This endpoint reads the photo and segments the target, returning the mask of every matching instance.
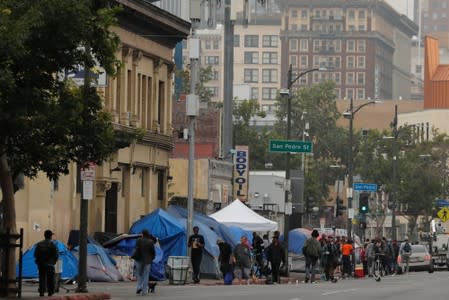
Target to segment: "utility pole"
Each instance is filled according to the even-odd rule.
[[[187,97],[186,106],[186,114],[189,119],[189,130],[188,128],[189,144],[188,171],[188,188],[187,211],[188,214],[187,219],[187,241],[186,245],[188,245],[188,239],[193,233],[194,196],[195,172],[195,121],[199,111],[199,100],[196,94],[196,86],[198,81],[199,71],[200,41],[196,36],[196,30],[200,22],[201,16],[201,6],[199,1],[192,1],[190,5],[190,12],[192,33],[189,40],[190,72],[191,80],[190,93]],[[188,254],[188,248],[186,252]]]
[[[223,157],[230,162],[232,160],[231,149],[233,149],[233,133],[232,112],[233,90],[233,75],[234,67],[233,69],[234,59],[234,26],[231,17],[231,0],[225,0],[224,15],[224,86],[223,123]]]
[[[347,203],[348,211],[347,209],[348,217],[347,232],[348,238],[352,238],[352,218],[351,214],[353,214],[352,210],[353,190],[353,124],[354,114],[353,99],[351,96],[350,101],[350,106],[349,111],[351,115],[349,119],[349,151],[348,158],[349,156],[348,165],[348,187],[347,191],[348,191],[347,195],[348,205]]]
[[[392,125],[394,141],[393,142],[393,152],[392,184],[393,182],[392,194],[393,198],[391,208],[392,217],[391,221],[392,231],[392,239],[395,240],[397,239],[396,224],[396,216],[397,194],[397,175],[398,153],[398,138],[399,132],[397,127],[398,123],[397,116],[397,105],[395,105],[395,113]]]

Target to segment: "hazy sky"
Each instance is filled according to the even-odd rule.
[[[413,19],[413,0],[384,0],[388,3],[394,8],[401,14],[405,14],[406,15],[411,19]],[[407,11],[408,8],[408,13]]]

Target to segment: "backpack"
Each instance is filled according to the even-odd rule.
[[[411,250],[412,250],[410,245],[407,241],[404,246],[403,251],[405,254],[410,254]]]
[[[303,248],[303,254],[306,256],[312,257],[316,257],[316,258],[320,256],[320,243],[314,238],[312,237],[307,240],[306,240],[305,244]]]

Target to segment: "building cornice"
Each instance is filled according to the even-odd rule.
[[[173,136],[165,135],[163,134],[146,131],[141,139],[138,140],[138,143],[143,145],[152,146],[163,150],[172,151],[174,147],[174,141]],[[121,124],[113,123],[113,127],[115,131],[119,131],[133,134],[137,134],[142,129],[128,126]]]

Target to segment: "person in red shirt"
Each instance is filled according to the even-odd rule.
[[[348,241],[342,245],[342,263],[343,267],[342,276],[344,278],[352,275],[351,258],[354,248],[353,250],[352,240],[348,239]]]

